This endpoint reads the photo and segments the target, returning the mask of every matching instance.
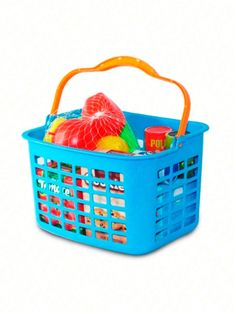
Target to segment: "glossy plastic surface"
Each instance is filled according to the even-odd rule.
[[[32,174],[36,219],[40,228],[59,236],[81,243],[118,252],[137,255],[151,252],[192,231],[198,225],[200,195],[203,142],[203,134],[208,128],[206,124],[195,122],[188,122],[188,128],[189,134],[179,138],[176,146],[160,153],[140,156],[130,156],[111,154],[106,154],[70,148],[43,142],[44,127],[37,128],[24,133],[23,137],[28,141]],[[138,138],[143,140],[143,130],[149,125],[167,125],[176,130],[179,125],[179,120],[169,119],[125,112],[126,117]]]

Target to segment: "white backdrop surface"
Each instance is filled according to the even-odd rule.
[[[198,314],[203,313],[235,313],[235,189],[235,150],[233,129],[235,124],[235,77],[236,67],[235,34],[236,26],[235,19],[236,7],[234,1],[226,0],[189,1],[185,0],[107,1],[84,0],[52,1],[6,1],[0,0],[0,111],[1,115],[0,134],[1,141],[0,170],[1,219],[0,236],[0,313],[7,313],[164,313]],[[119,55],[132,55],[145,60],[154,66],[161,75],[173,78],[183,83],[189,91],[192,101],[191,119],[209,124],[210,130],[205,136],[200,217],[199,227],[191,234],[149,255],[138,257],[130,257],[88,247],[51,236],[36,227],[34,213],[27,143],[20,137],[23,131],[43,124],[49,111],[57,84],[62,76],[73,68],[92,66],[110,57]],[[73,80],[65,90],[61,106],[62,111],[81,107],[87,97],[99,91],[106,93],[124,110],[176,118],[181,117],[182,99],[179,91],[165,83],[156,81],[136,70],[123,68],[101,74],[85,74]]]

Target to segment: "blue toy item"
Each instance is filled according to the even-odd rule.
[[[181,120],[172,119],[134,113],[125,112],[125,117],[139,140],[144,140],[144,129],[150,126],[168,126],[174,130],[178,130],[176,141],[172,147],[159,153],[143,154],[135,156],[122,154],[109,154],[66,147],[44,142],[45,126],[26,131],[23,136],[29,143],[30,160],[32,173],[36,218],[39,227],[53,234],[78,242],[113,251],[136,255],[148,253],[155,250],[195,229],[199,220],[199,209],[203,143],[203,133],[209,128],[206,124],[195,122],[188,122],[190,100],[187,92],[183,86],[175,81],[159,76],[155,70],[143,61],[130,57],[117,57],[106,61],[93,68],[79,69],[71,72],[63,78],[57,90],[51,114],[56,114],[63,88],[69,79],[77,73],[89,71],[104,71],[116,66],[134,66],[157,78],[173,83],[179,87],[183,93],[185,102],[184,112]],[[188,134],[184,135],[187,127]]]

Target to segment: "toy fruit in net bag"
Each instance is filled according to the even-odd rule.
[[[52,143],[54,140],[55,133],[60,124],[66,120],[65,118],[61,117],[57,117],[50,125],[46,131],[45,135],[43,140],[46,142],[48,142]]]
[[[129,147],[125,140],[123,139],[119,136],[113,136],[109,135],[111,136],[106,136],[100,139],[97,144],[97,149],[105,150],[108,149],[123,152],[129,152]]]
[[[89,124],[81,119],[70,119],[72,120],[67,120],[62,123],[57,129],[54,139],[53,143],[60,145],[72,147],[77,148],[82,148],[92,150],[96,148],[96,141],[100,138],[96,135],[98,134],[93,134]]]
[[[128,123],[127,120],[124,128],[123,128],[121,133],[120,136],[128,145],[129,149],[129,152],[132,152],[136,150],[140,149],[140,148],[135,135],[131,127]]]
[[[91,125],[92,131],[95,135],[98,131],[100,138],[104,136],[111,135],[119,135],[124,127],[126,122],[125,117],[123,113],[115,103],[102,93],[99,93],[89,98],[88,98],[82,110],[82,119]]]
[[[131,128],[128,124],[123,113],[115,103],[102,93],[99,93],[89,98],[88,98],[82,110],[82,115],[76,118],[68,119],[56,118],[50,125],[43,140],[60,145],[90,150],[109,149],[125,152],[131,152],[139,148],[137,140]]]

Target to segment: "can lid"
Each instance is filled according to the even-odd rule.
[[[146,132],[154,134],[160,134],[167,133],[172,131],[172,128],[165,126],[150,126],[152,127],[148,127],[145,129],[145,133]]]

